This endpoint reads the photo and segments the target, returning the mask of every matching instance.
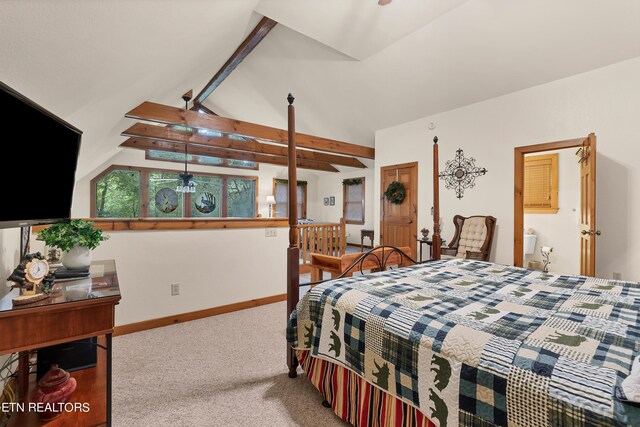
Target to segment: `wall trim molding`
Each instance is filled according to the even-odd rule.
[[[215,229],[237,229],[260,228],[281,228],[288,227],[288,218],[231,218],[209,219],[153,219],[149,218],[141,219],[116,219],[86,218],[86,220],[95,222],[95,228],[99,228],[105,231],[136,231],[159,230],[192,230]],[[34,233],[47,227],[47,225],[32,227],[32,232]]]
[[[147,330],[190,321],[251,308],[283,301],[285,301],[287,296],[285,293],[276,295],[249,300],[221,306],[190,312],[148,320],[124,325],[116,326],[113,333],[114,337]]]

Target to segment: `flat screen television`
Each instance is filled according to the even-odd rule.
[[[0,159],[0,228],[5,228],[54,223],[70,218],[77,162],[79,153],[82,132],[6,85],[0,81],[0,105],[2,128],[0,132],[0,149],[3,153]]]

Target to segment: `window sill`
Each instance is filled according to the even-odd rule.
[[[559,210],[559,208],[524,208],[524,214],[557,214]]]
[[[95,222],[97,228],[100,228],[105,231],[136,231],[159,230],[171,230],[192,229],[196,230],[207,229],[241,229],[254,228],[277,227],[288,227],[288,218],[232,218],[210,219],[117,219],[89,218],[88,220]],[[47,226],[37,226],[32,228],[34,233],[35,232]]]

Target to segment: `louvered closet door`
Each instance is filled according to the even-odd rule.
[[[417,178],[417,163],[410,163],[408,164],[394,165],[381,168],[381,227],[380,240],[381,244],[392,245],[398,247],[406,246],[412,248],[412,257],[415,258],[417,237],[417,193],[418,189]],[[405,186],[407,193],[405,198],[402,204],[395,204],[388,201],[384,195],[384,193],[388,187],[394,181],[401,182]]]

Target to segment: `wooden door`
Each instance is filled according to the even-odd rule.
[[[381,216],[380,239],[381,244],[392,245],[398,247],[410,247],[412,251],[411,255],[415,260],[416,254],[417,230],[417,173],[418,169],[417,162],[404,164],[381,167]],[[395,204],[388,201],[384,194],[389,185],[396,180],[405,185],[407,195],[401,204]]]
[[[596,138],[594,134],[590,134],[580,149],[580,186],[581,190],[580,214],[581,218],[580,233],[580,274],[587,276],[595,276],[596,237],[601,234],[596,227]]]

